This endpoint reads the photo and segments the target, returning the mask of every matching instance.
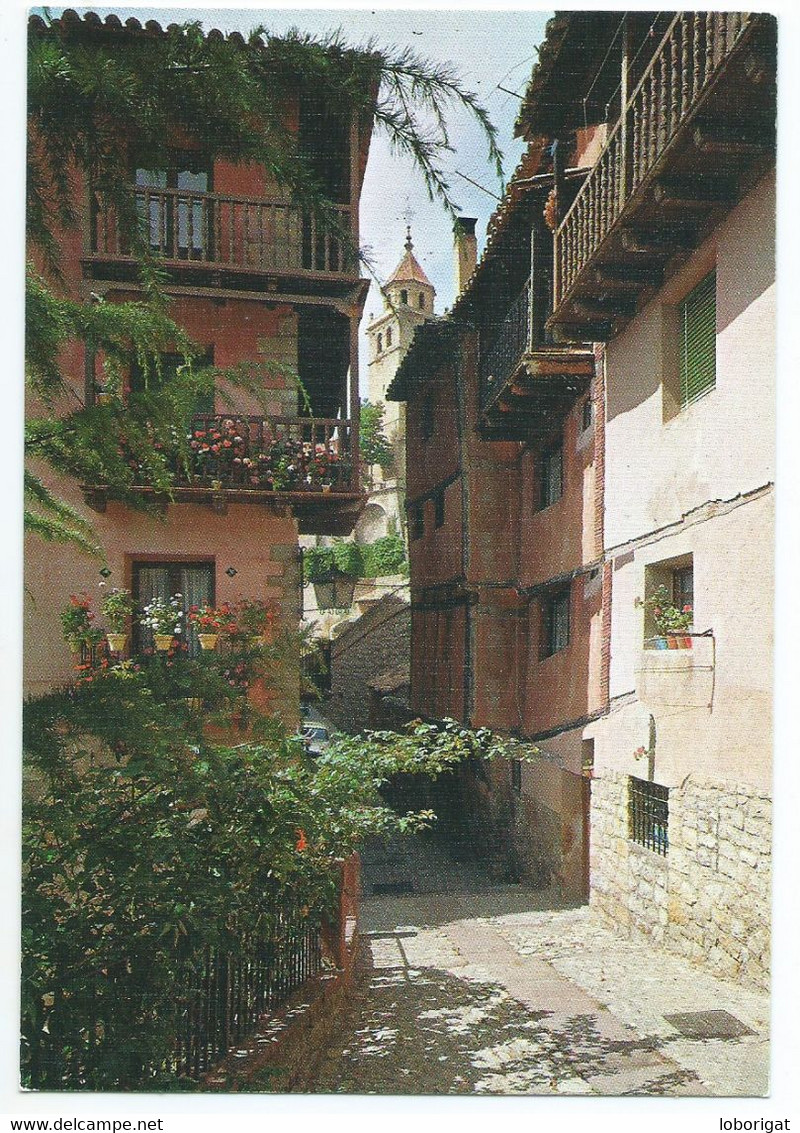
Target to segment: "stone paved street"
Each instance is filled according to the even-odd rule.
[[[329,1051],[314,1089],[316,1093],[760,1096],[768,1090],[768,1003],[766,995],[712,978],[686,962],[641,943],[627,941],[598,925],[587,907],[568,907],[550,892],[492,883],[474,867],[456,866],[435,848],[413,841],[365,854],[362,973],[350,1018]],[[721,1013],[700,1018],[701,1037],[682,1034],[698,1024],[697,1012]],[[735,1037],[703,1037],[730,1029]],[[688,1025],[675,1016],[690,1014]]]

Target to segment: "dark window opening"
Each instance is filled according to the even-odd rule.
[[[151,249],[168,258],[189,259],[208,259],[212,257],[212,237],[213,229],[210,204],[206,198],[213,188],[213,166],[203,153],[188,151],[175,151],[166,168],[153,169],[137,166],[134,174],[135,186],[144,191],[136,194],[137,206],[142,226],[148,235]]]
[[[682,611],[687,606],[692,609],[694,605],[693,588],[693,565],[676,568],[672,573],[672,592],[673,602],[676,608]]]
[[[424,293],[419,293],[418,298],[418,305],[419,309],[425,309],[425,298]]]
[[[511,759],[510,763],[511,779],[511,789],[517,794],[521,794],[522,790],[522,761],[517,759]]]
[[[563,453],[561,445],[542,455],[540,466],[540,509],[544,509],[554,504],[561,498],[563,491]]]
[[[426,441],[431,439],[434,435],[435,427],[434,399],[432,394],[427,394],[424,399],[421,410],[421,418],[422,438]]]
[[[543,659],[563,650],[568,646],[570,638],[570,589],[565,589],[542,601],[542,638],[540,654]]]
[[[401,304],[406,305],[408,304],[408,291],[405,289],[401,289],[400,296]]]
[[[630,776],[629,781],[629,839],[665,857],[668,849],[668,807],[669,789],[665,786]]]
[[[183,631],[177,640],[187,643],[189,656],[199,656],[200,648],[195,629],[188,625],[186,615],[192,605],[214,604],[214,564],[210,562],[134,562],[132,570],[132,590],[138,613],[156,598],[167,599],[180,593],[184,615],[182,622]],[[153,648],[153,635],[150,629],[141,625],[139,617],[135,615],[133,625],[133,652],[137,653]]]
[[[444,490],[439,490],[434,497],[434,515],[435,527],[439,528],[443,526],[445,521],[445,494]]]
[[[392,344],[393,333],[391,327],[388,327],[386,331],[386,345],[388,349]]]
[[[582,412],[582,428],[584,432],[592,427],[594,419],[594,406],[591,398],[587,398],[583,403]]]
[[[377,336],[377,353],[381,353],[383,349],[383,335],[379,333]]]
[[[421,538],[424,534],[424,509],[422,504],[415,504],[412,510],[411,537],[415,540]]]
[[[176,377],[180,368],[187,364],[183,355],[176,352],[168,352],[160,355],[158,369],[153,366],[146,372],[135,356],[131,362],[129,376],[129,389],[131,393],[144,393],[149,390],[156,392],[165,384]],[[213,387],[197,394],[194,405],[189,415],[189,419],[198,415],[213,415],[215,410],[215,395]],[[203,357],[192,359],[191,366],[195,372],[213,366],[213,347]]]

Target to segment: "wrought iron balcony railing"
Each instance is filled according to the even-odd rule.
[[[350,208],[337,206],[332,224],[324,226],[313,213],[283,202],[174,189],[130,187],[136,198],[140,221],[151,248],[168,262],[178,264],[195,263],[215,268],[260,273],[308,273],[349,277],[358,274],[356,259],[348,238],[350,231]],[[88,254],[94,260],[125,260],[131,258],[131,250],[112,207],[96,206],[91,211]]]
[[[691,119],[714,86],[729,57],[756,16],[743,12],[683,12],[676,14],[624,108],[600,156],[557,229],[555,241],[554,323],[560,321],[558,307],[568,298],[582,272],[591,264],[607,236],[622,218],[628,204],[659,168],[674,138]]]
[[[509,309],[490,347],[480,358],[480,382],[484,404],[503,386],[524,354],[533,348],[531,333],[532,324],[531,313],[531,283],[530,278]]]
[[[177,463],[175,484],[180,488],[207,487],[238,490],[295,493],[350,493],[358,491],[357,469],[352,457],[352,433],[350,420],[337,419],[243,416],[235,415],[202,415],[195,417],[186,438],[188,453],[188,461]]]

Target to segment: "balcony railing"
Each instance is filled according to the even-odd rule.
[[[324,226],[313,213],[283,202],[165,188],[133,188],[143,230],[152,250],[169,262],[198,264],[216,268],[261,273],[315,272],[329,276],[357,275],[356,259],[349,244],[350,208],[336,207],[332,223]],[[121,260],[132,258],[131,249],[113,209],[99,205],[92,209],[89,239],[89,255],[94,259]]]
[[[245,416],[237,415],[199,415],[194,418],[186,439],[186,459],[177,461],[175,483],[178,488],[206,487],[237,490],[297,493],[351,493],[358,490],[357,468],[352,458],[352,433],[350,420],[335,419]]]
[[[682,12],[675,16],[610,135],[604,149],[557,230],[555,244],[554,307],[556,311],[619,218],[627,204],[655,168],[676,135],[696,109],[720,72],[754,15],[742,12]]]
[[[480,376],[484,402],[489,401],[496,391],[502,387],[523,355],[532,348],[531,337],[531,282],[529,278],[521,292],[513,302],[490,348],[480,359]]]

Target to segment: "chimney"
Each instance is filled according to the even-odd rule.
[[[455,285],[456,296],[460,295],[476,267],[477,259],[477,239],[475,233],[477,218],[457,217],[454,226],[455,280]]]

